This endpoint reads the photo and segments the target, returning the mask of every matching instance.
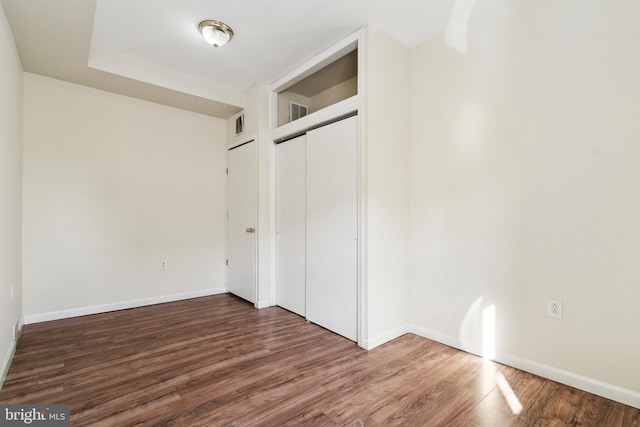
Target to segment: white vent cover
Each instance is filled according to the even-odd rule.
[[[236,118],[235,123],[235,136],[238,136],[244,132],[244,114],[242,114]]]
[[[295,103],[296,102],[290,102],[290,122],[294,121],[307,115],[308,109],[308,107],[304,105]]]

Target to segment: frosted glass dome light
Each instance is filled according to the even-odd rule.
[[[205,20],[200,23],[198,28],[206,42],[215,47],[219,47],[223,46],[230,41],[234,34],[233,30],[226,24],[222,22],[214,20]]]

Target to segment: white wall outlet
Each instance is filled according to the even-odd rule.
[[[166,270],[168,265],[167,260],[160,260],[160,270]]]
[[[548,299],[547,302],[547,315],[550,317],[561,319],[562,317],[562,302],[558,300]]]

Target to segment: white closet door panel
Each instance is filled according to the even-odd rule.
[[[276,241],[276,293],[277,305],[305,317],[305,218],[306,214],[305,197],[306,188],[305,183],[305,141],[307,137],[303,136],[278,144],[276,148],[276,224],[277,228]]]
[[[307,268],[306,272],[307,286],[306,308],[308,320],[355,341],[357,337],[357,155],[357,117],[352,117],[314,130],[307,133]]]

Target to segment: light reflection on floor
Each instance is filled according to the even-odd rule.
[[[523,407],[521,403],[513,391],[508,382],[502,373],[498,372],[496,374],[496,381],[498,386],[509,406],[511,410],[514,415],[518,415],[522,411]]]

